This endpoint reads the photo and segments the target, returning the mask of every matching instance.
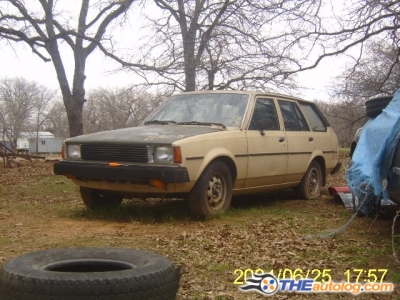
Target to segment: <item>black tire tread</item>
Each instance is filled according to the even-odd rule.
[[[232,179],[230,171],[226,164],[221,161],[217,160],[210,163],[203,172],[202,174],[189,194],[187,200],[190,215],[193,219],[198,220],[204,220],[213,217],[219,213],[225,212],[229,207],[231,202],[232,194]],[[224,208],[219,212],[212,212],[205,206],[207,206],[202,199],[205,197],[204,192],[205,192],[204,188],[207,184],[209,179],[209,175],[215,170],[219,170],[225,174],[225,178],[227,182],[227,195],[226,204]]]
[[[309,200],[317,198],[321,195],[320,194],[322,183],[322,172],[320,164],[315,160],[310,163],[310,164],[299,185],[295,188],[295,192],[297,196],[301,199]],[[320,179],[319,186],[319,190],[317,194],[311,197],[310,196],[308,192],[308,190],[307,177],[310,170],[314,165],[319,167],[319,171]]]
[[[67,248],[63,249],[52,249],[24,255],[5,263],[0,271],[0,299],[15,300],[29,299],[36,300],[46,300],[54,299],[58,300],[95,299],[103,300],[114,299],[118,300],[135,299],[175,299],[179,286],[180,273],[168,258],[157,254],[141,250],[116,248],[104,250],[100,248]],[[81,256],[83,252],[85,258],[112,259],[116,256],[118,260],[129,259],[129,252],[133,258],[132,264],[139,258],[139,262],[148,259],[154,262],[126,271],[81,273],[54,272],[36,269],[33,265],[46,261],[45,256],[56,257],[60,260]],[[63,252],[69,254],[63,256]]]
[[[375,98],[370,99],[365,102],[366,112],[367,116],[372,118],[378,116],[382,111],[390,102],[394,96],[390,95],[392,96],[386,96]]]
[[[123,196],[117,193],[115,193],[108,191],[102,191],[90,188],[84,187],[81,186],[80,189],[81,197],[86,207],[92,210],[95,210],[96,208],[108,205],[112,205],[117,206],[121,204],[123,200]],[[103,193],[105,197],[103,198],[99,195]]]

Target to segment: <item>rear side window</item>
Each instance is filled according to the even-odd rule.
[[[326,132],[327,130],[327,124],[316,109],[314,105],[307,103],[300,103],[300,105],[308,120],[311,126],[313,131],[320,132]]]
[[[287,101],[279,100],[279,104],[284,122],[286,132],[287,131],[309,131],[309,129],[306,121],[299,108],[296,103]]]

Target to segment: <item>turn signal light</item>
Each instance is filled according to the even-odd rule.
[[[175,147],[173,148],[174,158],[174,163],[180,163],[178,164],[182,163],[182,155],[180,147]]]
[[[150,179],[150,186],[157,187],[155,188],[165,189],[166,185],[165,183],[158,179]]]

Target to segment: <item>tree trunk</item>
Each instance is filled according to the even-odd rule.
[[[208,90],[213,90],[214,88],[215,74],[214,70],[207,70],[208,78]]]
[[[83,134],[83,122],[82,118],[83,106],[84,101],[81,97],[77,97],[77,95],[70,95],[67,99],[63,95],[63,99],[66,110],[69,126],[69,131],[70,137],[78,136]]]
[[[185,83],[186,87],[186,91],[195,91],[196,87],[196,73],[195,50],[195,32],[186,32],[182,35],[183,37],[184,59]]]
[[[186,90],[187,92],[191,91],[195,91],[196,87],[196,80],[195,67],[192,62],[186,68],[185,66],[186,84]]]

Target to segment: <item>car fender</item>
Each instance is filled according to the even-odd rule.
[[[319,149],[314,149],[311,155],[309,160],[308,165],[310,165],[313,160],[317,157],[321,157],[324,158],[324,156],[323,152]]]
[[[323,152],[319,149],[315,149],[312,153],[309,160],[308,165],[308,166],[310,165],[312,161],[317,160],[319,163],[321,168],[323,179],[323,186],[325,185],[326,177],[326,158]]]
[[[247,145],[247,140],[242,131],[237,131],[226,132],[208,134],[206,139],[198,137],[191,137],[174,143],[175,146],[179,146],[181,148],[183,159],[181,166],[186,168],[191,182],[196,182],[209,164],[216,159],[220,158],[226,161],[233,176],[232,177],[235,184],[235,179],[239,179],[244,182],[247,175],[248,160]]]
[[[221,147],[217,147],[209,150],[205,155],[203,161],[202,161],[200,166],[199,166],[197,174],[195,175],[196,179],[197,180],[201,175],[204,171],[207,166],[213,161],[217,159],[226,159],[226,158],[230,159],[233,163],[233,164],[237,169],[235,155],[230,151],[226,148]]]

